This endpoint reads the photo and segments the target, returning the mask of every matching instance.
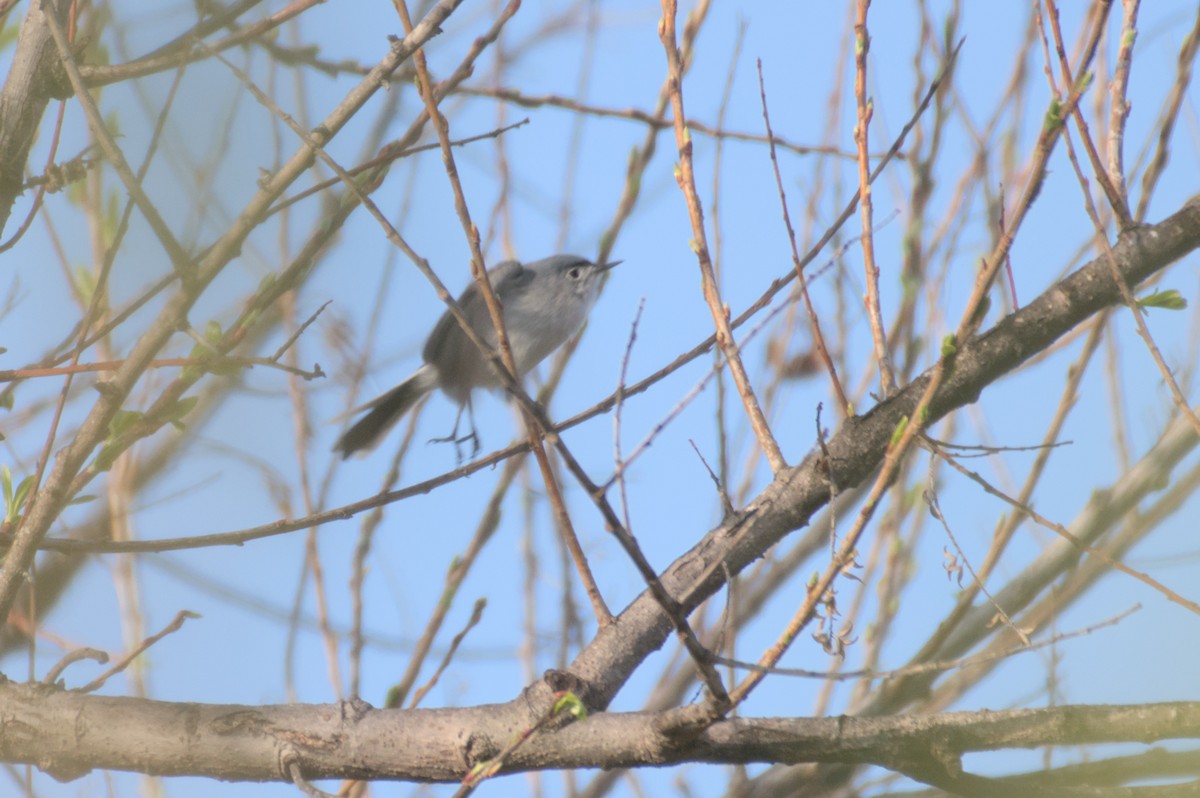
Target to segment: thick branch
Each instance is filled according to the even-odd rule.
[[[45,110],[52,95],[61,93],[65,83],[56,50],[45,21],[46,12],[52,10],[63,25],[70,2],[58,2],[32,2],[20,32],[12,63],[0,95],[0,232],[4,229],[16,198],[21,191],[27,159]]]
[[[791,531],[804,525],[829,501],[831,480],[841,494],[870,476],[882,461],[899,422],[911,415],[931,377],[929,371],[864,416],[849,418],[827,444],[828,458],[811,454],[800,465],[782,472],[754,501],[669,566],[661,581],[687,611],[693,609],[724,585],[724,568],[735,575]],[[1103,257],[1084,266],[1019,311],[1001,320],[989,332],[957,345],[957,353],[931,405],[927,425],[976,400],[982,391],[1096,312],[1120,302],[1120,294]],[[643,593],[579,655],[571,670],[592,685],[588,698],[593,706],[606,706],[640,662],[663,644],[671,628],[653,600]],[[1160,224],[1136,229],[1122,237],[1112,250],[1121,273],[1132,287],[1200,245],[1200,201],[1194,200]]]
[[[34,764],[59,779],[77,778],[94,769],[126,770],[158,775],[196,775],[229,780],[279,780],[281,759],[298,758],[305,777],[453,781],[496,754],[502,745],[520,732],[500,706],[429,710],[384,710],[361,704],[259,706],[171,703],[132,698],[84,695],[43,686],[10,683],[0,687],[0,760]],[[954,763],[962,753],[1016,748],[1200,738],[1200,702],[1134,706],[1070,706],[1047,709],[862,718],[741,718],[719,721],[697,734],[668,735],[664,713],[599,713],[552,732],[536,734],[507,759],[506,771],[675,764],[693,761],[723,764],[762,762],[795,764],[807,762],[873,763],[912,771]]]

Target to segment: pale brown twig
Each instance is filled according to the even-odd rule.
[[[722,138],[717,138],[714,146],[712,193],[710,213],[712,219],[714,272],[720,289],[724,260],[723,211],[721,196],[725,143]],[[725,381],[721,375],[716,381],[714,417],[717,442],[717,465],[718,475],[714,475],[721,487],[728,484],[730,477],[729,449],[727,415],[727,391]],[[726,79],[717,113],[716,126],[723,129],[733,91],[737,65],[744,45],[747,23],[743,17],[739,22]],[[714,368],[720,369],[720,352],[713,352]],[[729,496],[723,493],[725,502],[730,502]]]
[[[1124,164],[1124,141],[1128,116],[1131,108],[1127,96],[1134,44],[1137,36],[1137,18],[1141,0],[1122,0],[1124,12],[1114,74],[1109,86],[1110,97],[1107,163],[1107,171],[1115,190],[1123,199],[1127,208],[1129,204]]]
[[[89,130],[98,142],[106,159],[120,178],[131,199],[137,206],[167,254],[176,272],[186,280],[193,269],[192,261],[178,241],[135,175],[126,161],[122,152],[109,132],[98,107],[88,91],[81,75],[66,34],[53,16],[48,14],[45,19],[58,48],[63,66],[88,121]]]
[[[447,669],[459,647],[466,636],[480,621],[487,604],[486,599],[476,599],[471,613],[462,630],[452,638],[451,643],[434,673],[426,683],[415,691],[409,705],[409,709],[417,707],[426,694],[437,684],[442,673]]]
[[[659,32],[667,56],[669,95],[674,117],[675,137],[679,155],[677,181],[684,195],[691,223],[693,238],[691,243],[698,260],[704,297],[712,315],[717,334],[717,340],[746,410],[748,418],[772,471],[778,474],[787,464],[758,402],[733,337],[727,310],[719,295],[708,247],[701,203],[696,188],[690,133],[686,129],[682,90],[683,69],[675,31],[675,18],[677,14],[677,0],[662,0],[663,16],[660,21]]]
[[[79,688],[74,689],[73,692],[86,693],[92,692],[104,685],[108,679],[124,670],[139,656],[151,646],[163,638],[179,630],[187,619],[202,617],[197,614],[186,610],[181,610],[176,615],[172,622],[157,633],[146,638],[126,655],[94,680]]]
[[[871,0],[857,0],[855,24],[855,91],[857,118],[854,135],[858,155],[859,209],[862,227],[862,242],[866,287],[865,303],[880,376],[881,390],[884,399],[896,391],[895,377],[892,369],[880,304],[878,281],[879,269],[874,253],[873,222],[873,209],[868,148],[870,123],[873,113],[873,104],[866,98],[867,67],[870,39],[867,24],[867,14]]]
[[[775,643],[761,658],[760,664],[774,665],[791,644],[799,633],[810,621],[819,604],[826,600],[826,593],[832,586],[834,579],[854,562],[853,557],[857,544],[885,491],[895,475],[904,454],[924,425],[928,409],[945,376],[946,360],[942,357],[931,370],[928,382],[907,423],[893,439],[886,452],[879,470],[853,526],[844,538],[833,559],[825,571],[808,584],[806,597]],[[763,678],[761,674],[751,674],[730,692],[730,699],[735,706],[743,701]],[[926,103],[944,75],[944,71],[926,96]],[[982,282],[976,285],[976,295],[981,294]]]
[[[1133,220],[1129,213],[1127,198],[1118,190],[1116,181],[1121,181],[1121,177],[1112,178],[1100,158],[1093,141],[1085,117],[1077,102],[1071,109],[1070,114],[1075,121],[1082,145],[1092,167],[1093,175],[1102,188],[1117,219],[1119,231],[1124,231],[1133,226]],[[1056,0],[1043,0],[1046,4],[1057,56],[1065,85],[1071,93],[1077,90],[1081,93],[1086,89],[1086,85],[1076,86],[1076,79],[1073,74],[1063,43]],[[1101,29],[1103,24],[1102,19],[1096,22],[1097,29]],[[1085,63],[1090,60],[1090,52],[1085,55]],[[1108,3],[1106,5],[1102,16],[1106,16]],[[1114,105],[1114,114],[1119,111]],[[1080,82],[1086,83],[1086,79]]]
[[[1160,119],[1155,153],[1142,178],[1142,189],[1134,218],[1139,222],[1144,221],[1148,206],[1160,177],[1164,174],[1169,157],[1169,146],[1176,121],[1184,104],[1193,75],[1192,65],[1200,51],[1200,7],[1197,7],[1197,15],[1192,28],[1182,42],[1177,61],[1176,76]]]
[[[40,683],[47,686],[54,686],[65,669],[76,662],[86,659],[90,659],[101,664],[106,664],[109,660],[109,655],[103,651],[88,647],[72,649],[49,669]]]
[[[1064,127],[1066,118],[1073,113],[1087,85],[1072,85],[1065,100],[1055,102],[1046,117],[1034,147],[1032,161],[1027,171],[1029,176],[1013,212],[1007,215],[1010,221],[999,237],[992,252],[984,261],[976,278],[976,286],[966,304],[956,334],[958,341],[964,341],[982,325],[985,300],[996,275],[1005,262],[1016,235],[1041,189],[1050,155]],[[1085,48],[1086,55],[1081,62],[1081,69],[1088,70],[1104,26],[1106,16],[1102,14],[1095,22]],[[1049,46],[1043,31],[1042,40],[1047,65],[1049,62]],[[1040,28],[1042,22],[1039,14],[1037,20]]]

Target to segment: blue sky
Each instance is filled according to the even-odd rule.
[[[260,703],[286,702],[289,670],[298,701],[335,699],[323,642],[310,623],[317,609],[310,579],[303,588],[303,621],[288,665],[286,620],[306,558],[304,532],[238,546],[140,558],[136,565],[146,630],[158,629],[183,608],[202,614],[144,658],[150,694],[163,700]],[[510,256],[531,260],[562,250],[593,256],[623,191],[628,157],[647,135],[644,124],[623,118],[587,118],[573,150],[576,116],[561,108],[503,106],[484,98],[456,97],[446,102],[454,137],[473,135],[528,117],[529,123],[503,135],[503,164],[491,139],[456,151],[464,188],[492,264]],[[632,381],[652,372],[711,333],[685,209],[673,176],[674,137],[663,131],[635,210],[612,249],[620,259],[549,410],[556,419],[572,415],[615,390],[637,308],[644,304],[627,368]],[[829,95],[839,71],[843,106],[833,141],[851,153],[853,63],[842,54],[850,10],[844,3],[714,3],[683,89],[690,117],[711,124],[717,119],[740,25],[745,22],[724,128],[759,135],[764,130],[755,61],[761,59],[775,134],[802,145],[823,145]],[[310,405],[312,485],[324,475],[347,403],[343,352],[363,347],[377,295],[383,308],[360,401],[390,387],[417,367],[424,337],[443,310],[432,289],[361,210],[353,216],[296,299],[297,317],[331,306],[298,344],[301,365],[319,362],[331,378],[300,385]],[[188,453],[136,498],[132,521],[138,538],[172,537],[244,528],[277,519],[304,514],[291,401],[282,372],[257,368],[194,434]],[[510,700],[525,686],[525,579],[534,583],[539,647],[529,666],[535,674],[554,665],[563,574],[544,489],[535,471],[503,502],[501,526],[456,599],[439,646],[463,625],[477,596],[488,598],[487,613],[424,706],[452,706]],[[217,63],[189,68],[171,117],[164,156],[148,176],[147,187],[181,239],[207,245],[253,193],[258,175],[297,146]],[[471,534],[501,472],[489,470],[388,507],[375,538],[363,599],[372,640],[363,659],[362,697],[378,705],[406,664],[406,649],[439,599],[444,574]],[[632,2],[583,3],[564,30],[545,31],[543,22],[567,6],[530,0],[507,26],[503,43],[517,55],[499,82],[529,95],[562,95],[608,109],[652,110],[666,70],[654,4]],[[1097,623],[1140,602],[1144,610],[1114,628],[1062,645],[1058,702],[1181,700],[1195,651],[1164,650],[1163,639],[1195,640],[1195,619],[1126,577],[1110,576],[1060,618],[1059,632]],[[710,137],[696,135],[696,170],[714,245],[714,216],[720,225],[723,299],[737,314],[792,265],[771,164],[763,144],[728,141],[719,149]],[[712,463],[716,458],[715,391],[711,385],[670,423],[628,474],[631,526],[652,563],[663,568],[720,520],[720,504],[691,443]],[[375,201],[453,291],[466,285],[468,253],[439,156],[431,152],[397,164]],[[1037,501],[1038,510],[1064,524],[1119,473],[1105,376],[1098,364],[1087,378]],[[1078,183],[1061,147],[1011,254],[1018,297],[1026,302],[1057,280],[1090,234]],[[7,259],[18,303],[0,322],[5,369],[34,361],[75,315],[45,227],[39,224]],[[1040,442],[1079,341],[996,386],[958,416],[957,440],[1017,446]],[[1025,5],[969,2],[962,11],[955,102],[978,126],[1000,100],[1026,20]],[[871,10],[872,153],[884,150],[912,112],[917,86],[912,54],[919,31],[916,5],[881,1]],[[1132,80],[1126,163],[1133,163],[1157,120],[1194,7],[1182,0],[1143,7]],[[231,320],[264,275],[278,268],[320,220],[320,201],[310,200],[263,226],[189,317],[194,327]],[[389,4],[331,2],[314,8],[281,41],[317,44],[324,59],[375,63],[400,25]],[[958,587],[942,572],[944,535],[930,525],[913,556],[914,574],[881,665],[901,666],[951,605]],[[124,649],[111,557],[96,557],[44,625],[74,644]],[[960,243],[942,275],[919,369],[934,361],[937,341],[954,327],[992,237],[981,198],[972,196],[953,218],[962,224]],[[1173,411],[1162,381],[1127,319],[1120,320],[1113,358],[1122,371],[1134,458],[1145,452]],[[851,245],[840,265],[814,282],[814,298],[828,324],[844,313],[848,387],[861,386],[870,364],[860,249]],[[778,162],[800,237],[821,235],[857,186],[851,160],[833,159],[807,218],[816,178],[815,157],[781,151]],[[876,238],[885,318],[899,306],[901,245],[910,214],[911,173],[899,162],[875,186]],[[612,609],[620,610],[643,584],[577,486],[564,479],[571,515]],[[813,445],[817,403],[826,427],[835,424],[830,391],[821,375],[783,383],[770,417],[786,459],[797,464]],[[962,700],[958,708],[1044,706],[1046,653],[1016,657]],[[301,107],[287,73],[271,73],[260,50],[242,58],[287,111],[310,125],[330,111],[357,78],[307,75]],[[702,357],[625,406],[620,441],[629,451],[684,398],[712,364]],[[947,477],[940,500],[965,549],[981,559],[1003,506],[964,481]],[[349,565],[360,527],[357,518],[323,527],[318,535],[330,617],[341,628],[350,619]],[[1177,128],[1172,165],[1149,208],[1156,221],[1194,194],[1199,165],[1193,88]],[[453,423],[454,405],[436,395],[424,409],[399,483],[409,485],[455,466],[451,448],[423,444]],[[1182,591],[1194,562],[1195,538],[1181,513],[1131,558]],[[144,80],[144,98],[116,86],[101,93],[101,107],[119,118],[123,146],[140,158],[148,137],[147,111],[160,108],[172,77]],[[145,224],[136,220],[113,273],[113,297],[128,299],[169,267]],[[335,471],[325,506],[354,502],[377,492],[402,433],[397,429],[378,450]],[[444,77],[496,14],[495,4],[465,3],[428,50],[432,70]],[[940,221],[975,150],[958,111],[947,129],[927,217]],[[818,558],[739,636],[739,653],[750,659],[770,643],[803,594],[803,578],[826,563]],[[565,434],[568,445],[597,482],[613,472],[613,417],[603,415]],[[727,417],[734,474],[752,497],[771,479],[732,393]],[[745,706],[746,714],[811,714],[820,683],[774,678]],[[1185,372],[1195,338],[1192,314],[1157,312],[1149,320],[1170,365]],[[130,24],[125,47],[136,56],[188,25],[188,3]],[[1035,53],[1032,85],[1013,149],[1024,164],[1050,98]],[[520,434],[502,399],[488,395],[476,404],[485,452]],[[357,162],[385,99],[381,94],[328,148],[343,166]],[[646,791],[661,795],[678,776],[699,795],[719,795],[725,776],[694,767],[644,774]],[[72,265],[91,263],[86,227],[60,195],[52,214]],[[1051,541],[1050,532],[1025,527],[994,579],[1001,585]],[[613,709],[640,708],[674,643],[670,641],[618,697]],[[985,470],[1003,486],[1019,485],[1035,454],[1021,451],[988,460]],[[14,471],[29,467],[45,429],[5,429]],[[786,328],[786,311],[743,349],[751,376],[767,383],[765,340]],[[400,85],[385,140],[400,135],[419,106],[411,86]],[[38,776],[37,795],[106,794],[101,777],[63,786]],[[1162,284],[1196,298],[1196,257],[1190,255]],[[782,664],[822,669],[825,654],[805,636]],[[221,795],[292,795],[284,785],[221,785]],[[70,105],[62,152],[82,147],[83,117]],[[165,782],[167,795],[210,795],[211,782],[184,779]],[[515,776],[486,787],[493,794],[526,795],[530,782]],[[493,216],[508,165],[510,226]],[[1082,25],[1071,3],[1061,21],[1070,47]],[[485,57],[469,86],[492,86],[492,58]],[[144,313],[114,338],[116,350],[129,347]],[[35,662],[40,674],[62,654],[44,643]],[[18,400],[54,394],[60,385],[29,385]],[[28,672],[23,654],[2,664],[12,678]],[[410,795],[410,785],[376,785],[374,795]],[[598,26],[591,46],[580,22],[590,9]],[[939,66],[926,48],[920,72],[927,81]],[[948,14],[945,3],[933,3],[935,37]],[[75,424],[90,402],[86,390],[71,407]],[[337,663],[345,684],[348,648],[342,638]],[[559,777],[546,776],[546,794],[563,794]],[[137,779],[120,776],[117,795],[133,791]],[[181,335],[170,354],[186,354],[193,344]],[[799,324],[789,346],[802,350],[806,334]],[[267,354],[287,336],[279,332],[260,347]],[[918,483],[928,460],[921,454],[912,469]],[[91,679],[74,665],[67,681]],[[838,687],[830,711],[850,694]],[[838,254],[830,246],[813,269]],[[31,164],[45,155],[44,134]],[[107,691],[128,691],[120,678]]]

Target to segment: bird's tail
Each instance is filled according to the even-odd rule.
[[[369,411],[340,437],[334,447],[334,451],[340,452],[343,459],[358,451],[373,448],[394,424],[400,420],[417,402],[437,385],[437,372],[432,366],[425,364],[399,385],[370,402],[356,409],[355,413],[365,410]]]

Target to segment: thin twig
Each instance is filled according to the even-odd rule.
[[[1155,154],[1143,174],[1141,192],[1134,218],[1141,223],[1144,219],[1159,179],[1165,172],[1169,157],[1169,147],[1176,122],[1188,96],[1187,90],[1194,76],[1193,63],[1200,52],[1200,6],[1197,6],[1197,15],[1192,28],[1182,42],[1177,60],[1176,76],[1157,127],[1158,133]]]
[[[537,108],[547,106],[559,108],[578,114],[603,118],[626,119],[643,124],[655,129],[668,129],[674,127],[674,121],[659,114],[636,109],[623,109],[607,108],[583,103],[574,98],[553,94],[529,95],[510,88],[472,86],[456,88],[456,93],[465,95],[494,98],[528,108]],[[819,146],[801,145],[770,133],[765,136],[759,134],[726,130],[719,119],[714,126],[689,118],[685,123],[689,131],[708,136],[720,142],[725,140],[751,143],[768,143],[798,155],[823,155],[850,160],[855,159],[856,155],[831,146]],[[877,154],[873,158],[885,157]]]
[[[408,708],[415,708],[429,691],[435,687],[441,675],[449,666],[460,645],[470,631],[481,621],[483,612],[487,604],[486,599],[481,598],[476,600],[472,612],[462,630],[452,638],[449,646],[438,667],[425,685],[415,690]]]
[[[1143,341],[1171,394],[1176,407],[1200,436],[1200,417],[1194,412],[1154,339],[1145,321],[1143,310],[1120,271],[1113,250],[1090,193],[1087,180],[1076,157],[1071,136],[1065,135],[1068,157],[1080,185],[1086,211],[1094,227],[1096,241],[1100,244],[1112,278],[1119,291],[1124,303],[1130,310],[1138,335]],[[1051,19],[1062,58],[1061,34],[1057,26],[1057,10],[1053,8],[1053,0],[1048,0],[1053,10]],[[1081,128],[1081,137],[1086,151],[1091,155],[1093,151],[1086,128]],[[1069,70],[1064,59],[1063,69],[1069,78]]]
[[[974,585],[984,596],[996,611],[997,615],[1003,622],[1026,646],[1030,645],[1028,634],[1016,625],[1005,610],[990,593],[956,538],[940,504],[934,482],[934,474],[938,457],[930,457],[927,487],[922,495],[933,517],[940,522],[957,555],[957,560],[963,564],[971,575]]]
[[[1131,107],[1127,97],[1134,45],[1137,37],[1137,18],[1141,0],[1122,0],[1124,12],[1114,74],[1109,86],[1110,96],[1107,169],[1109,178],[1127,208],[1129,203],[1124,163],[1124,144],[1126,125]]]
[[[832,386],[838,399],[839,415],[843,418],[853,413],[852,404],[846,395],[827,347],[818,316],[808,290],[807,280],[804,274],[804,266],[801,262],[789,212],[785,192],[774,145],[774,137],[769,116],[761,58],[757,61],[760,91],[764,122],[771,144],[769,151],[779,193],[783,217],[792,253],[795,273],[812,331],[813,343],[817,350],[829,373]],[[862,189],[860,185],[860,197]]]
[[[917,663],[890,670],[865,669],[833,672],[781,667],[765,668],[761,665],[734,660],[717,656],[716,661],[734,668],[766,672],[774,675],[837,681],[860,679],[883,680],[929,673],[937,673],[974,667],[982,664],[991,663],[1059,644],[1067,640],[1088,636],[1102,629],[1114,626],[1143,608],[1140,602],[1108,619],[1071,632],[1059,633],[1045,640],[1034,642],[1026,640],[1020,645],[997,652],[990,652],[948,660]]]
[[[146,638],[142,642],[106,671],[89,683],[72,691],[82,693],[90,693],[101,687],[113,676],[123,671],[139,656],[151,646],[163,638],[179,630],[186,620],[201,617],[199,614],[185,610],[180,610],[169,624],[157,633]]]
[[[418,153],[440,149],[440,145],[435,143],[408,147],[404,147],[395,142],[391,142],[382,148],[377,156],[359,165],[346,170],[348,175],[355,177],[389,165],[398,160]],[[280,200],[267,211],[264,218],[274,215],[310,196],[317,194],[344,181],[341,175],[318,183],[304,190]],[[530,120],[526,118],[482,134],[454,140],[452,146],[461,147],[471,143],[499,137],[508,132],[528,124]]]
[[[689,439],[689,443],[704,467],[713,483],[721,503],[724,518],[729,518],[733,516],[735,510],[730,498],[720,479],[710,466],[693,439]]]
[[[1117,219],[1119,230],[1123,232],[1133,227],[1133,221],[1128,208],[1127,198],[1118,189],[1098,154],[1083,112],[1077,102],[1071,109],[1071,115],[1079,132],[1081,143],[1092,167],[1093,175],[1102,188]],[[1059,13],[1055,0],[1045,0],[1057,55],[1065,86],[1072,91],[1076,91],[1076,82],[1066,53],[1059,22]],[[1079,73],[1085,77],[1079,82],[1087,84],[1086,73]],[[1080,93],[1086,90],[1086,86],[1078,86]],[[1084,58],[1090,61],[1090,52]],[[1111,3],[1104,3],[1105,10]],[[1101,27],[1099,20],[1096,27]]]
[[[204,370],[219,371],[232,368],[251,368],[258,366],[274,369],[308,380],[326,377],[320,366],[315,364],[313,369],[307,370],[276,362],[274,357],[233,356],[217,354],[210,357],[190,357],[156,358],[147,363],[146,368],[198,368]],[[116,371],[126,364],[126,360],[107,360],[53,367],[33,367],[8,370],[0,370],[0,383],[84,373],[98,373]]]
[[[693,238],[691,244],[699,265],[704,298],[712,315],[719,345],[746,410],[749,421],[773,473],[779,474],[787,464],[759,404],[733,338],[727,309],[720,296],[708,247],[701,202],[697,192],[693,164],[691,136],[686,127],[682,91],[683,69],[675,31],[677,0],[662,0],[663,16],[660,21],[659,32],[666,53],[670,101],[674,116],[674,127],[679,160],[676,178],[685,199],[690,218]]]
[[[637,330],[645,304],[644,296],[639,302],[631,327],[620,369],[616,393],[616,402],[613,413],[613,428],[614,472],[616,476],[623,517],[626,529],[632,530],[630,519],[626,482],[624,478],[625,462],[622,455],[621,442],[621,427],[624,393],[628,368],[633,348],[637,338]]]
[[[1134,578],[1153,589],[1170,601],[1200,616],[1200,603],[1186,598],[1145,573],[1138,571],[1111,557],[1104,552],[1086,543],[1061,524],[1052,521],[1034,510],[1031,506],[1023,504],[993,486],[978,473],[964,467],[942,450],[941,455],[950,465],[984,489],[987,493],[998,498],[1026,515],[1032,520],[1045,528],[1054,532],[1065,539],[1079,550],[1099,559],[1111,568]]]
[[[312,323],[316,320],[329,304],[331,304],[332,300],[328,300],[320,306],[300,325],[295,330],[276,351],[269,359],[271,361],[278,361],[292,346]]]
[[[42,685],[51,686],[55,685],[63,671],[70,665],[85,659],[89,659],[105,665],[109,660],[109,655],[103,651],[88,647],[74,649],[67,653],[53,666],[47,672],[41,681]]]
[[[855,34],[855,91],[857,118],[854,135],[858,155],[859,197],[859,210],[862,228],[862,246],[866,285],[865,303],[880,376],[881,390],[884,399],[896,392],[896,383],[890,360],[879,296],[879,268],[875,258],[873,231],[873,207],[868,149],[870,123],[873,115],[873,105],[866,97],[867,71],[867,58],[871,42],[866,19],[871,0],[857,0],[854,28]]]

